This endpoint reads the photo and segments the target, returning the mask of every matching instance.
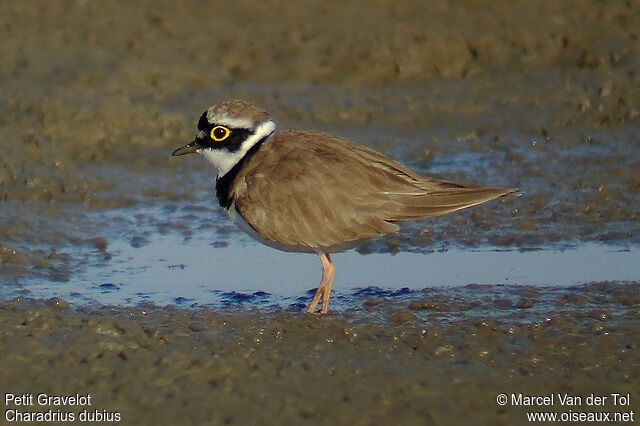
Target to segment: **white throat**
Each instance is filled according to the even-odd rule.
[[[270,120],[264,122],[258,126],[253,134],[243,142],[237,150],[232,152],[225,149],[216,150],[208,149],[199,150],[198,152],[204,155],[205,159],[217,169],[217,177],[223,176],[233,168],[255,144],[275,131],[276,127],[275,123]]]

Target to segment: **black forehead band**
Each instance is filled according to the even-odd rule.
[[[197,127],[198,129],[203,131],[207,129],[208,126],[210,126],[210,124],[207,119],[207,111],[205,111],[201,116],[198,122]]]

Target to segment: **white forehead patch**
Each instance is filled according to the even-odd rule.
[[[232,117],[226,114],[216,114],[213,107],[207,110],[207,121],[211,124],[217,124],[232,128],[239,128],[252,129],[254,125],[254,121],[248,118],[244,117]]]

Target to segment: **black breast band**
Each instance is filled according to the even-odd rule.
[[[230,193],[230,189],[233,182],[246,161],[258,151],[262,144],[272,133],[265,136],[253,145],[239,161],[224,175],[217,178],[215,187],[218,200],[221,207],[228,209],[234,201]]]

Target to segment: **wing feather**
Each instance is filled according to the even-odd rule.
[[[387,233],[395,232],[398,228],[395,221],[435,216],[479,204],[516,191],[509,189],[465,186],[424,176],[373,150],[340,138],[317,132],[277,132],[265,141],[261,147],[249,160],[235,179],[244,179],[243,185],[232,185],[238,189],[233,195],[237,210],[249,224],[265,238],[298,251],[335,251],[352,246],[360,240]]]

